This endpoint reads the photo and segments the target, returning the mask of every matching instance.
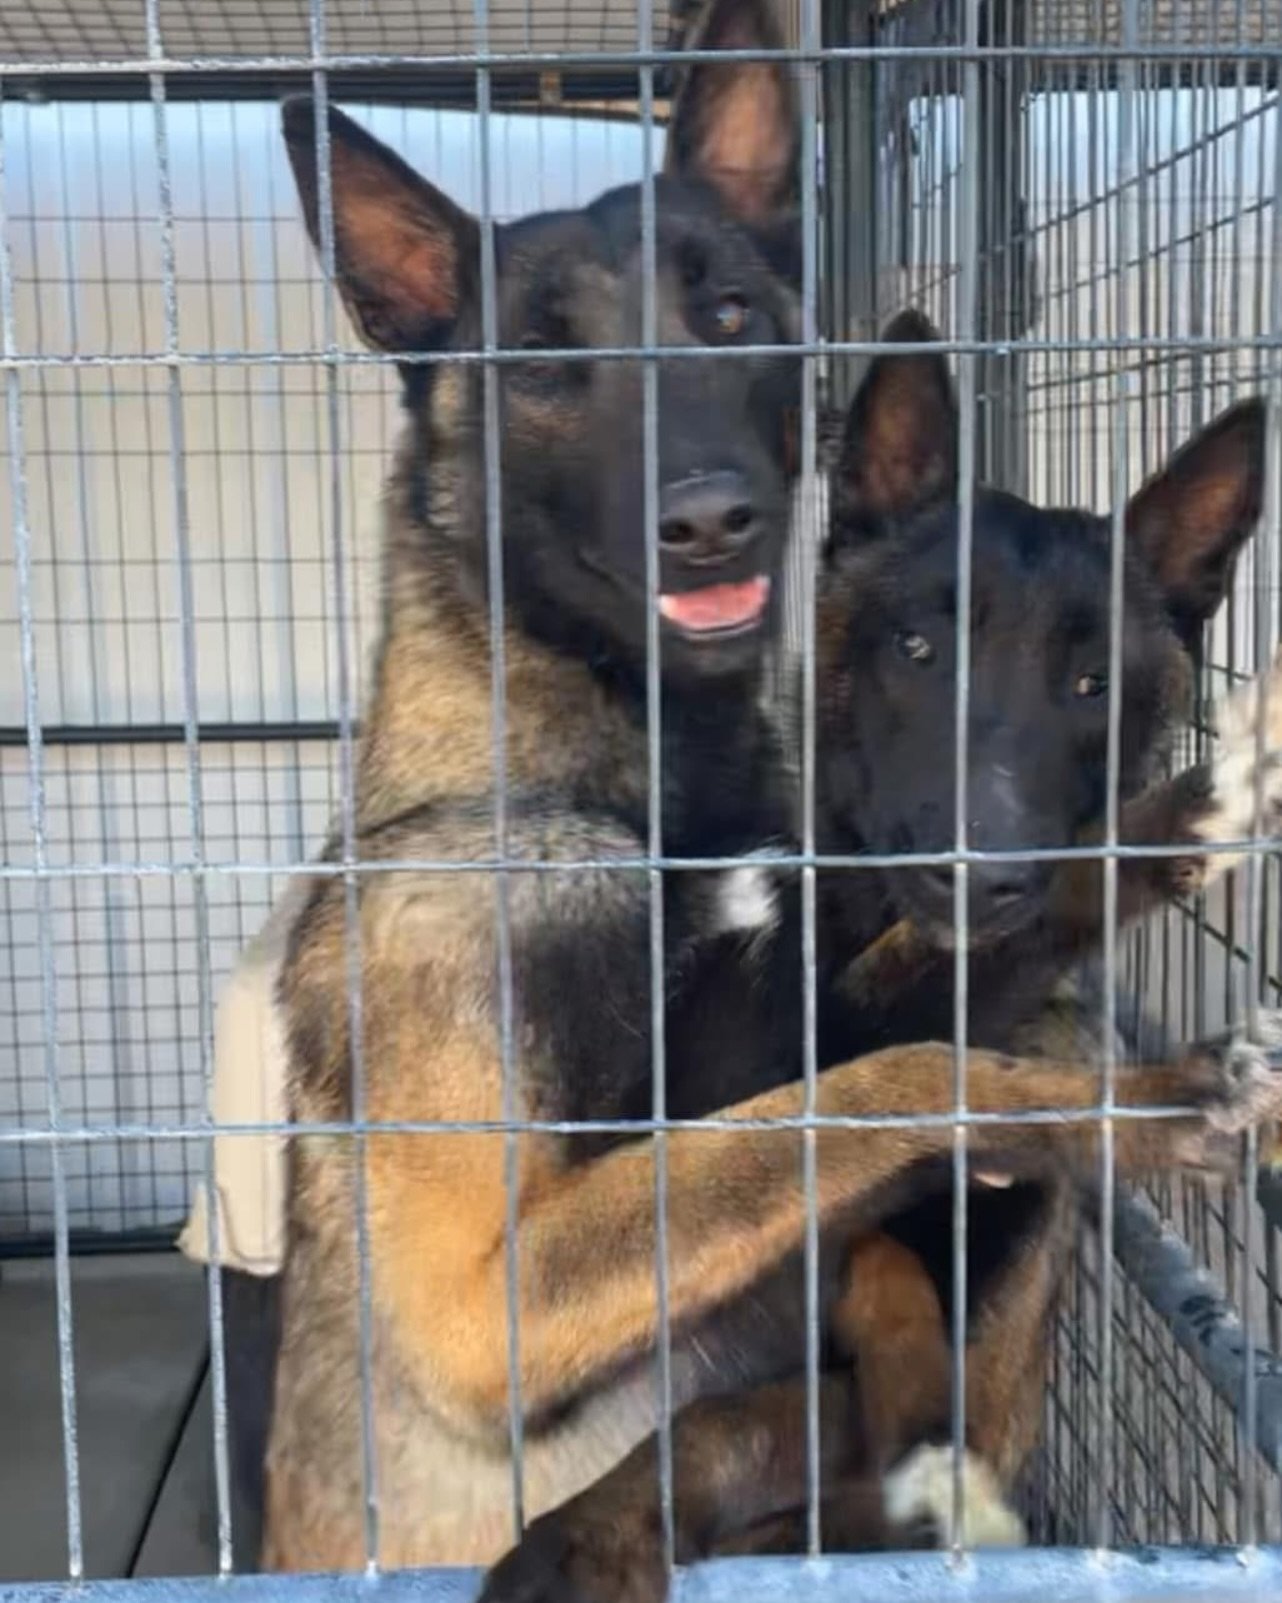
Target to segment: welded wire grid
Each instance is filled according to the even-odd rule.
[[[187,855],[178,601],[166,517],[172,477],[161,371],[95,366],[40,368],[23,376],[23,415],[33,536],[33,605],[46,742],[46,825],[53,864],[169,863]],[[337,623],[329,581],[324,374],[318,364],[183,369],[183,392],[190,513],[206,852],[213,861],[288,865],[306,861],[337,812]],[[161,273],[155,234],[156,174],[149,107],[9,103],[3,113],[15,308],[21,350],[42,356],[122,356],[163,346]],[[51,880],[61,999],[60,1064],[68,1118],[81,1123],[184,1123],[203,1107],[197,1053],[190,883],[173,875]],[[301,351],[320,344],[322,283],[300,223],[274,105],[201,103],[169,107],[181,341],[185,350]],[[494,120],[496,214],[509,217],[536,193],[550,206],[590,195],[636,170],[639,132],[624,123],[497,115]],[[363,671],[377,616],[379,497],[396,425],[395,389],[376,366],[341,367],[343,526],[351,548],[353,664]],[[97,1143],[67,1153],[71,1227],[112,1233],[171,1226],[185,1208],[199,1159],[179,1143]],[[29,881],[4,881],[7,940],[0,1120],[27,1125],[45,1120],[34,888]],[[358,105],[352,111],[464,201],[476,203],[479,155],[474,115]],[[0,818],[6,863],[30,861],[26,743],[20,680],[11,676],[0,721]],[[222,875],[208,879],[214,977],[226,975],[284,882]],[[0,1162],[0,1238],[46,1233],[53,1223],[47,1152],[16,1146]],[[11,568],[2,629],[7,660],[16,661],[18,626]]]
[[[484,48],[495,53],[634,52],[638,48],[636,8],[632,0],[561,0],[554,8],[528,0],[495,0],[481,12],[468,0],[448,0],[438,5],[421,5],[412,0],[329,0],[325,8],[325,55],[392,53],[423,55],[471,54]],[[200,6],[192,0],[160,0],[158,20],[167,55],[172,57],[306,55],[311,47],[311,8],[306,0],[219,0]],[[92,62],[143,57],[148,52],[144,9],[134,0],[49,0],[37,6],[12,10],[0,24],[0,56],[20,61],[66,58]],[[655,30],[643,41],[646,49],[660,43],[667,25],[666,8],[657,7],[654,16]]]
[[[377,489],[391,450],[394,386],[384,364],[362,359],[315,272],[269,103],[239,98],[261,58],[288,58],[324,94],[328,65],[351,57],[492,55],[472,76],[477,110],[343,103],[460,200],[488,218],[579,200],[653,169],[667,11],[627,5],[356,6],[343,3],[65,4],[6,9],[0,24],[4,185],[4,332],[13,567],[1,627],[38,678],[10,676],[0,749],[7,966],[0,1125],[33,1138],[0,1143],[0,1236],[22,1241],[81,1229],[118,1233],[173,1225],[205,1173],[206,1143],[174,1136],[44,1140],[52,1128],[199,1129],[204,1121],[210,988],[337,818],[352,892],[351,734],[376,607]],[[1275,383],[1268,349],[1248,342],[1280,331],[1271,282],[1281,126],[1265,5],[935,1],[818,8],[786,8],[807,103],[824,109],[808,126],[806,215],[820,233],[806,268],[806,344],[868,340],[884,317],[911,299],[976,352],[958,363],[966,442],[979,473],[1039,499],[1109,508],[1119,472],[1133,481],[1238,392]],[[1065,1542],[1277,1538],[1282,1499],[1273,1470],[1246,1462],[1234,1410],[1214,1393],[1134,1288],[1087,1235],[1061,1313],[1045,1446],[1029,1495],[1037,1534]],[[1278,958],[1276,865],[1267,859],[1249,928],[1240,884],[1192,912],[1173,911],[1127,946],[1122,977],[1182,1039],[1243,1013],[1245,977],[1273,998]],[[1275,1236],[1247,1194],[1162,1186],[1157,1200],[1274,1349],[1282,1322]],[[606,54],[632,80],[630,121],[495,112],[504,55]],[[1211,652],[1208,692],[1258,664],[1277,634],[1275,527],[1263,533]],[[815,403],[843,400],[861,356],[808,362],[801,530],[793,552],[790,634],[806,644],[813,530],[821,516]],[[152,64],[149,105],[114,100],[113,70]],[[654,508],[654,380],[647,381],[648,505]],[[803,717],[798,767],[809,791],[814,739]],[[71,1298],[62,1310],[69,1417]],[[655,782],[650,857],[662,855]],[[79,101],[58,99],[60,70]]]

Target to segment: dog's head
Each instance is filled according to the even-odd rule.
[[[612,190],[581,210],[536,214],[494,229],[495,343],[517,359],[496,364],[499,486],[507,600],[526,627],[584,654],[635,664],[645,659],[646,619],[644,390],[643,361],[600,354],[642,345],[645,285],[641,185]],[[754,667],[773,621],[786,532],[801,362],[787,351],[741,358],[679,355],[655,362],[661,648],[664,674],[716,679]],[[798,128],[791,77],[778,61],[691,64],[676,101],[664,172],[655,179],[654,334],[659,345],[683,349],[795,344]],[[370,345],[390,353],[475,351],[484,344],[480,224],[345,116],[331,111],[328,122],[335,266],[338,287],[357,330]],[[423,530],[449,543],[466,578],[484,593],[486,562],[485,390],[481,363],[404,365],[406,401],[414,415]],[[766,0],[714,0],[697,41],[703,49],[779,48]],[[313,241],[320,239],[315,111],[310,100],[294,100],[283,110],[286,141]]]
[[[873,851],[947,851],[955,842],[958,564],[957,413],[948,367],[939,353],[903,353],[874,360],[850,408],[838,474],[822,605],[825,787],[834,821]],[[967,837],[974,848],[1011,851],[1064,847],[1105,816],[1110,644],[1111,521],[1083,511],[1037,507],[1011,495],[979,488],[973,498],[967,792]],[[1264,469],[1264,407],[1250,399],[1220,416],[1178,452],[1126,505],[1121,637],[1121,792],[1132,792],[1146,781],[1171,729],[1187,708],[1191,658],[1230,585],[1236,557],[1260,514]],[[972,864],[969,876],[970,934],[977,945],[1015,932],[1037,917],[1050,876],[1050,862]],[[898,869],[887,878],[899,907],[946,941],[954,918],[951,868]],[[886,331],[888,340],[921,343],[938,338],[924,318],[906,312]]]

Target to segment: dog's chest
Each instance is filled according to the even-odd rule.
[[[709,894],[708,916],[710,936],[735,935],[764,938],[774,933],[779,923],[779,890],[776,871],[766,864],[754,862],[735,866],[717,873]]]
[[[678,1117],[704,1117],[796,1077],[801,1061],[801,964],[792,936],[791,903],[778,870],[758,860],[723,870],[688,873],[681,893],[688,940],[669,996],[667,1050],[669,1112]]]

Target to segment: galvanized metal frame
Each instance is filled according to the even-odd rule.
[[[1274,1603],[1282,1586],[1282,1563],[1276,1550],[1259,1548],[1244,1554],[1181,1548],[1148,1548],[1137,1555],[1045,1548],[1016,1553],[976,1553],[958,1565],[946,1555],[924,1553],[844,1555],[816,1558],[723,1559],[673,1573],[672,1603],[829,1603],[838,1598],[870,1598],[893,1603],[1026,1603],[1032,1598],[1055,1603]],[[418,1571],[390,1571],[371,1576],[228,1576],[220,1578],[0,1585],[0,1603],[215,1603],[355,1603],[374,1597],[381,1603],[473,1603],[482,1572],[460,1568]]]

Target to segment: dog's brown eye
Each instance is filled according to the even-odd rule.
[[[923,665],[931,662],[934,657],[934,648],[922,635],[911,632],[901,632],[896,635],[896,645],[902,655],[913,661]]]
[[[1078,677],[1074,685],[1074,695],[1080,698],[1094,698],[1104,694],[1108,687],[1107,679],[1101,674],[1085,673]]]
[[[748,305],[739,295],[725,296],[718,304],[715,313],[718,332],[723,338],[734,338],[741,334],[747,326],[748,316]]]

